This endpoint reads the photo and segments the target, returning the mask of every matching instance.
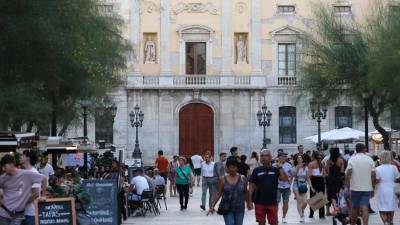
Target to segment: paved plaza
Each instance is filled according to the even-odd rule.
[[[153,214],[149,213],[144,217],[131,217],[122,224],[127,225],[224,225],[223,217],[217,214],[207,216],[205,211],[203,211],[199,208],[201,200],[201,187],[195,187],[193,197],[190,198],[187,211],[180,211],[179,201],[179,197],[167,198],[168,209],[167,212],[163,206],[161,211],[161,215],[155,217]],[[288,225],[299,224],[299,217],[296,208],[296,204],[292,193],[287,218]],[[318,213],[313,216],[317,219],[309,219],[308,216],[309,211],[307,206],[305,216],[306,214],[306,220],[305,224],[332,224],[332,217],[327,217],[323,220],[318,220]],[[246,211],[244,222],[244,225],[256,225],[254,210],[250,211]],[[370,225],[378,225],[383,224],[379,217],[379,213],[370,216]],[[395,221],[394,225],[400,225],[400,210],[397,210],[394,221]],[[279,214],[279,218],[281,221],[281,211]]]

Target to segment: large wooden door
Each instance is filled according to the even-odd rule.
[[[192,156],[196,151],[203,156],[207,151],[211,151],[212,156],[214,153],[214,117],[213,110],[205,104],[193,103],[185,106],[180,110],[179,115],[179,152],[181,156]]]

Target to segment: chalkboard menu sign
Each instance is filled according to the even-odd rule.
[[[83,186],[84,190],[90,195],[91,199],[90,205],[87,209],[88,214],[92,217],[94,222],[95,222],[99,225],[114,225],[118,224],[118,198],[117,200],[118,192],[118,184],[117,180],[83,180]]]
[[[76,225],[75,198],[55,198],[51,199],[47,199],[43,201],[35,201],[36,206],[35,219],[35,224],[38,225]]]

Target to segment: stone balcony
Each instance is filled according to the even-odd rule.
[[[160,76],[137,76],[127,75],[127,88],[130,89],[239,89],[256,90],[277,87],[296,87],[296,77],[291,77],[287,76],[283,77],[260,75],[249,75],[245,76],[233,75],[228,76],[222,75],[181,75],[173,76],[175,75],[167,76],[162,75]]]
[[[235,76],[237,75],[229,76],[201,75],[182,75],[178,76],[127,76],[127,88],[130,89],[265,89],[267,85],[266,78],[265,76]]]

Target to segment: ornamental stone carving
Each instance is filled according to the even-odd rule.
[[[236,5],[236,9],[238,13],[242,14],[246,11],[247,7],[246,3],[244,2],[238,2]]]
[[[160,7],[155,3],[151,1],[143,0],[141,0],[141,14],[144,11],[150,14],[154,12],[155,11],[161,12],[160,11]]]
[[[217,15],[217,10],[214,4],[209,2],[207,3],[189,3],[179,2],[173,7],[173,11],[175,15],[177,15],[185,11],[189,13],[203,13],[207,12],[214,15]]]

